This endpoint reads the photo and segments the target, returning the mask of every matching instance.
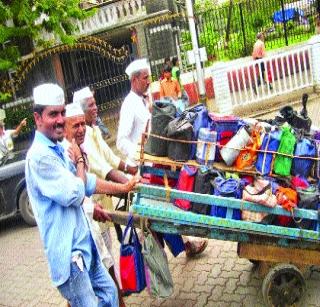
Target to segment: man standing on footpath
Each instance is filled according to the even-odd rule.
[[[94,176],[85,172],[84,160],[78,146],[73,142],[69,152],[74,155],[75,165],[70,160],[59,143],[64,138],[65,112],[65,100],[63,91],[57,84],[43,84],[33,89],[34,101],[34,117],[37,129],[33,143],[27,154],[25,172],[28,193],[48,261],[52,281],[62,295],[73,306],[118,306],[118,298],[116,286],[101,262],[82,208],[82,204],[85,196],[90,196],[94,193],[128,193],[136,184],[136,177],[126,185],[122,185],[100,181]],[[95,212],[100,209],[94,208]]]
[[[147,59],[138,59],[129,64],[125,71],[128,76],[131,83],[131,91],[126,97],[121,107],[119,125],[117,139],[117,148],[129,159],[129,163],[135,163],[135,156],[138,148],[138,144],[141,139],[144,132],[148,130],[148,124],[151,118],[151,108],[150,103],[146,98],[146,93],[150,84],[150,68]],[[208,240],[192,241],[187,237],[184,237],[184,248],[187,256],[192,257],[203,252],[208,244]]]

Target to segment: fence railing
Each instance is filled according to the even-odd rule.
[[[244,63],[235,64],[232,62],[228,62],[227,67],[227,72],[232,105],[233,107],[257,102],[300,89],[308,87],[313,85],[313,81],[311,49],[311,45],[307,45],[299,48],[288,51],[278,54],[269,56],[263,59],[257,60],[250,60]]]

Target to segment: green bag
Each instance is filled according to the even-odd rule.
[[[294,148],[296,143],[296,139],[295,135],[291,132],[291,127],[289,126],[285,126],[283,127],[282,128],[282,133],[280,141],[280,144],[277,153],[291,154],[291,156],[294,152]],[[275,158],[274,165],[274,173],[280,175],[285,176],[289,176],[290,174],[292,163],[292,158],[290,157],[285,156],[277,154]]]
[[[144,240],[143,247],[142,251],[146,265],[146,272],[147,286],[149,290],[150,295],[154,297],[161,298],[165,298],[170,296],[173,292],[173,281],[170,272],[167,258],[165,253],[163,249],[157,241],[150,232],[146,232],[148,233],[144,233]]]

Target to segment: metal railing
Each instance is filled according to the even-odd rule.
[[[250,60],[244,63],[240,63],[228,62],[227,71],[228,76],[230,93],[233,107],[257,102],[300,89],[308,87],[313,85],[313,81],[311,49],[311,45],[306,45],[292,50],[269,56],[263,59],[257,60]]]

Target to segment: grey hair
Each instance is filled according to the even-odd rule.
[[[87,98],[85,98],[83,99],[78,102],[80,106],[84,113],[85,112],[86,112],[88,108],[87,103]]]

